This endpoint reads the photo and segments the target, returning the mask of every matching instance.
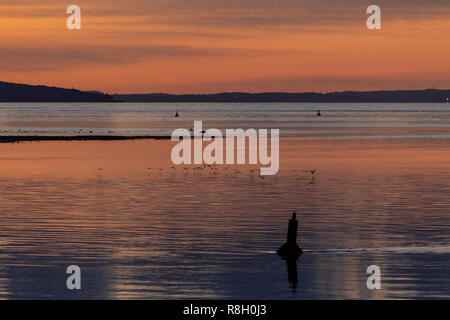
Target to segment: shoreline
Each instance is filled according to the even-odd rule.
[[[65,136],[33,135],[17,135],[13,136],[0,136],[0,143],[8,143],[42,141],[107,141],[130,140],[169,140],[172,138],[169,136],[145,135],[134,136],[118,135],[91,135]]]
[[[0,144],[27,142],[65,141],[123,141],[150,140],[171,141],[171,135],[100,135],[94,134],[92,135],[0,135]],[[342,142],[349,142],[356,143],[359,141],[369,142],[370,141],[374,142],[387,141],[396,142],[394,141],[406,143],[410,140],[434,141],[439,140],[442,142],[450,142],[450,138],[443,136],[339,136],[335,137],[317,136],[280,136],[280,140],[289,141],[296,141],[304,143],[310,143],[331,142],[335,143]],[[191,136],[192,140],[196,138]]]

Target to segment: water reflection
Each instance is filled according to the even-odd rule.
[[[288,279],[291,289],[292,287],[293,292],[295,292],[297,288],[298,279],[297,260],[296,258],[287,258],[286,261],[287,267]]]
[[[186,298],[275,299],[412,298],[449,297],[449,245],[450,177],[449,148],[445,142],[428,145],[422,142],[406,145],[402,142],[353,144],[282,142],[282,169],[278,175],[262,180],[248,168],[240,168],[241,174],[226,170],[185,173],[184,168],[171,169],[169,161],[160,155],[171,156],[166,142],[136,141],[104,143],[32,143],[2,146],[0,176],[0,298],[139,298],[162,299]],[[287,217],[296,210],[301,227],[301,242],[305,252],[298,261],[284,261],[274,252],[285,239]],[[65,267],[77,263],[82,269],[82,291],[67,291]],[[372,291],[366,288],[366,267],[373,264],[380,265],[382,272],[382,290]],[[312,185],[310,175],[301,170],[317,168]]]

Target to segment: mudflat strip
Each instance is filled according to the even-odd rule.
[[[170,140],[170,136],[143,135],[136,136],[116,135],[89,135],[67,136],[53,136],[45,135],[47,136],[31,135],[16,135],[12,136],[0,136],[0,143],[13,143],[17,142],[38,141],[103,141],[126,140],[141,140],[145,139],[160,140]]]

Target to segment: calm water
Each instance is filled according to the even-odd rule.
[[[283,136],[302,137],[374,137],[442,137],[449,138],[450,118],[450,105],[442,103],[410,104],[313,104],[309,103],[263,104],[195,104],[150,104],[146,103],[84,104],[70,104],[26,103],[22,104],[0,103],[0,134],[6,135],[31,134],[47,134],[62,135],[79,134],[170,135],[175,128],[192,128],[194,120],[203,120],[204,127],[222,128],[280,128]],[[321,109],[322,117],[316,117],[317,109]],[[179,118],[174,117],[177,110],[180,114]]]
[[[245,169],[193,172],[167,168],[161,170],[133,165],[143,148],[138,142],[127,142],[125,155],[130,157],[130,168],[120,173],[106,168],[113,159],[104,158],[104,171],[79,170],[76,164],[64,174],[55,173],[54,161],[63,166],[92,161],[86,153],[78,158],[63,154],[57,157],[47,152],[54,144],[77,152],[92,142],[53,142],[24,144],[42,149],[42,155],[14,153],[20,145],[0,146],[0,298],[84,298],[183,299],[187,298],[238,299],[450,298],[450,167],[448,130],[450,126],[450,114],[445,104],[395,105],[349,105],[339,104],[319,105],[323,115],[319,120],[314,115],[317,105],[166,105],[160,104],[60,105],[2,104],[0,108],[0,126],[6,135],[25,131],[69,134],[76,130],[100,132],[154,133],[174,127],[190,127],[194,118],[217,128],[255,126],[287,128],[288,136],[337,138],[348,137],[355,142],[360,137],[389,137],[387,144],[370,142],[337,145],[333,150],[319,144],[304,151],[304,157],[291,167],[283,167],[277,176],[263,179]],[[289,264],[274,253],[285,239],[287,222],[293,209],[299,213],[301,232],[299,242],[306,252],[297,261]],[[65,269],[70,263],[82,267],[82,291],[67,291]],[[382,270],[382,290],[367,290],[366,267],[377,264]],[[389,157],[389,150],[411,150],[411,156],[401,155]],[[120,142],[102,142],[105,150],[116,148]],[[300,170],[309,169],[317,164],[318,172],[313,176]],[[371,160],[366,159],[371,148],[379,148],[379,158],[370,153]],[[288,148],[303,149],[294,140]],[[181,119],[171,118],[176,110],[180,111]],[[161,162],[171,157],[163,153]]]

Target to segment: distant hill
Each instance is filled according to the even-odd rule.
[[[373,102],[409,102],[413,103],[424,102],[445,102],[447,98],[450,98],[450,90],[427,89],[425,90],[376,91],[369,91],[365,92],[351,91],[324,93],[284,93],[280,92],[266,93],[246,93],[238,92],[211,94],[185,94],[179,95],[159,93],[145,94],[113,94],[114,100],[128,102],[236,102],[257,102],[261,103],[278,102],[312,102],[316,103],[335,102],[364,102],[368,103]]]
[[[112,96],[98,92],[85,92],[74,89],[66,89],[54,87],[17,84],[0,81],[0,102],[113,102]]]
[[[434,89],[418,90],[376,91],[351,91],[324,93],[307,92],[301,93],[285,93],[281,92],[251,93],[237,92],[210,94],[180,94],[182,95],[160,93],[140,94],[115,94],[113,95],[105,94],[99,91],[82,91],[74,89],[68,89],[38,85],[29,85],[9,83],[0,81],[0,102],[120,102],[224,102],[232,103],[245,102],[266,103],[275,102],[310,102],[314,103],[341,102],[349,103],[354,102],[368,103],[387,102],[399,103],[404,102],[416,103],[423,102],[446,102],[450,95],[450,90],[438,90]]]

